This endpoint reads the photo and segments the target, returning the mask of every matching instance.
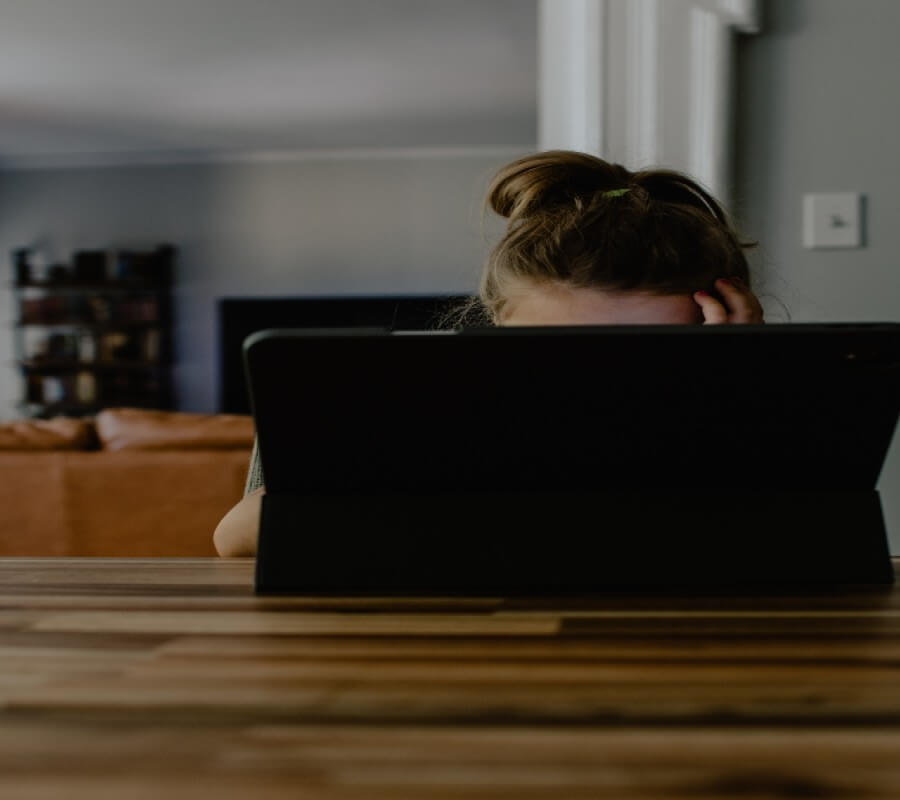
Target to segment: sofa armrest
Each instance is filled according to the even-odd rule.
[[[1,555],[139,557],[216,555],[211,537],[218,522],[242,496],[250,450],[199,450],[189,451],[54,452],[44,453],[0,454],[0,507],[12,506],[0,521],[0,551]]]

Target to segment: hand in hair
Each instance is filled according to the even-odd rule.
[[[635,292],[647,295],[684,296],[693,320],[702,315],[708,324],[762,322],[762,312],[750,291],[729,288],[711,293],[715,276],[736,276],[749,283],[749,266],[744,251],[754,246],[736,230],[723,206],[695,180],[682,173],[667,169],[648,169],[635,172],[597,157],[572,151],[547,151],[520,158],[498,171],[488,190],[487,205],[497,214],[508,219],[506,233],[490,253],[481,276],[480,301],[495,323],[509,318],[508,306],[519,287],[557,285],[619,294]],[[710,286],[706,295],[693,295],[695,288]]]
[[[696,303],[701,307],[704,318],[703,324],[758,324],[763,322],[763,310],[759,301],[749,288],[739,279],[733,277],[728,279],[720,279],[716,281],[716,289],[721,294],[722,302],[708,292],[700,291],[694,293],[693,297]]]

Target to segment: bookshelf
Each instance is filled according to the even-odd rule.
[[[46,265],[28,247],[13,251],[14,338],[15,356],[25,384],[20,408],[27,417],[90,416],[105,407],[120,406],[166,409],[173,408],[171,327],[172,323],[171,287],[176,249],[168,244],[149,250],[102,250],[74,252],[70,264]]]

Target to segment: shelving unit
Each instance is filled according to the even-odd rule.
[[[150,251],[76,251],[70,265],[36,266],[31,251],[24,248],[13,252],[15,315],[14,335],[16,360],[24,380],[23,413],[33,417],[92,415],[104,407],[119,406],[172,409],[171,291],[175,249],[167,244]]]

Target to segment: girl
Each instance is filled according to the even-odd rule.
[[[478,297],[456,317],[459,323],[476,317],[496,325],[723,324],[762,324],[763,309],[750,287],[749,267],[744,252],[752,244],[742,241],[719,203],[690,177],[672,170],[631,171],[596,157],[570,151],[548,151],[518,159],[500,170],[489,187],[486,202],[494,212],[508,220],[505,233],[485,263]],[[255,554],[261,496],[264,490],[255,448],[244,497],[219,523],[213,537],[221,556],[250,556]]]

